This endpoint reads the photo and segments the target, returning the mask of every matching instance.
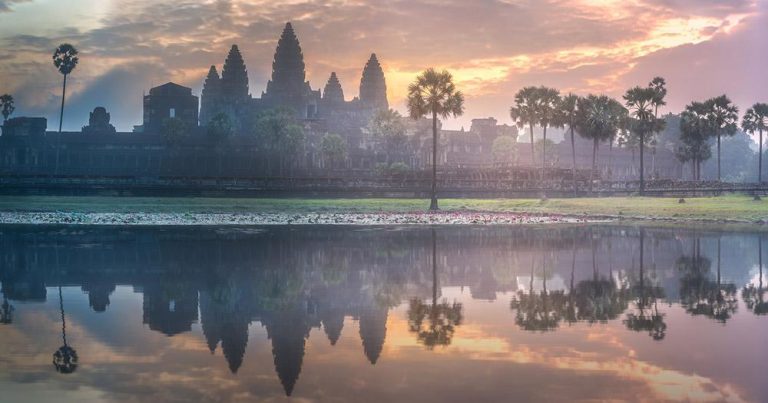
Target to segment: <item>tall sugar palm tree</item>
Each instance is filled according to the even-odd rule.
[[[58,46],[54,52],[53,57],[53,64],[63,76],[63,87],[59,126],[59,134],[62,130],[63,118],[66,90],[67,77],[75,68],[79,61],[78,52],[76,48],[70,44],[65,43]],[[57,143],[54,174],[58,174],[59,158],[59,147]],[[60,134],[56,142],[60,141]]]
[[[713,126],[714,132],[717,139],[717,180],[721,181],[721,136],[732,136],[737,132],[738,126],[738,109],[725,94],[705,101],[709,111],[710,121]]]
[[[543,131],[542,154],[542,180],[543,180],[546,167],[546,159],[547,127],[562,127],[558,115],[559,111],[558,107],[561,100],[559,90],[542,86],[537,89],[538,97],[536,112],[536,118],[538,125],[542,127]]]
[[[647,139],[647,135],[657,131],[660,124],[655,116],[654,101],[656,97],[656,91],[651,87],[635,87],[628,90],[624,96],[625,104],[629,109],[631,118],[629,126],[631,131],[637,136],[640,150],[640,193],[641,195],[645,192],[644,169],[644,150]]]
[[[536,87],[525,87],[517,92],[514,98],[515,105],[510,108],[510,116],[520,129],[524,129],[526,125],[529,127],[530,134],[531,156],[532,165],[535,164],[535,146],[533,129],[538,120],[538,109],[539,89]]]
[[[575,142],[575,134],[574,129],[578,115],[578,107],[579,97],[570,93],[562,98],[558,108],[558,113],[559,125],[562,127],[567,126],[570,134],[572,157],[572,173],[573,189],[576,190],[576,165]]]
[[[408,88],[408,106],[409,114],[412,119],[419,119],[426,116],[431,115],[432,119],[433,144],[432,155],[432,180],[430,210],[438,210],[437,191],[437,148],[438,140],[437,123],[438,117],[443,118],[462,116],[464,109],[464,95],[457,90],[451,74],[445,70],[438,72],[433,68],[429,68],[420,74]]]
[[[710,108],[703,102],[691,102],[681,114],[680,125],[681,134],[680,135],[681,145],[676,152],[678,158],[682,162],[691,161],[692,165],[692,174],[693,180],[700,180],[701,163],[711,157],[711,151],[707,139],[712,135],[713,130],[709,112]]]
[[[759,133],[758,164],[758,182],[762,184],[762,165],[763,143],[763,132],[768,130],[768,104],[762,103],[757,103],[750,107],[746,112],[742,120],[742,129],[746,132],[752,134]]]
[[[664,78],[658,76],[653,78],[647,86],[655,91],[655,96],[652,102],[654,109],[654,117],[658,119],[658,113],[659,107],[666,105],[665,97],[667,96],[666,82]],[[653,133],[653,137],[651,141],[652,149],[652,167],[651,172],[656,173],[656,155],[658,136],[660,130]]]
[[[59,133],[62,129],[63,115],[66,91],[67,76],[75,69],[79,61],[78,52],[76,48],[70,44],[60,44],[55,51],[53,55],[53,61],[54,65],[63,76],[63,87],[61,108],[60,112]]]
[[[4,119],[3,123],[7,122],[8,118],[15,110],[14,101],[13,97],[9,94],[5,94],[0,97],[0,111]]]
[[[604,95],[599,96],[590,94],[586,97],[579,100],[578,111],[577,130],[581,136],[593,140],[593,147],[592,170],[590,174],[590,188],[591,188],[595,172],[597,168],[596,160],[599,143],[607,140],[615,136],[621,125],[622,113],[625,109],[619,102]]]

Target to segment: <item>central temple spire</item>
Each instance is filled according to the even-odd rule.
[[[297,37],[290,22],[286,24],[278,43],[274,58],[273,65],[272,78],[267,87],[267,94],[273,96],[278,93],[282,93],[291,97],[301,96],[305,85],[305,66],[302,51]]]

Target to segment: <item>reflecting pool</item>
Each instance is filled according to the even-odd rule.
[[[336,226],[152,228],[0,226],[0,401],[314,401],[421,402],[621,400],[768,401],[768,275],[761,261],[768,247],[768,234],[606,225],[502,227],[340,227]]]

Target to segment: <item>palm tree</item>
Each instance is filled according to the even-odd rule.
[[[572,152],[572,171],[573,189],[576,190],[576,165],[575,142],[575,134],[574,129],[578,116],[578,109],[579,97],[570,93],[562,98],[558,108],[558,113],[559,123],[562,128],[567,125],[570,133],[571,146]]]
[[[655,92],[655,96],[652,102],[654,109],[654,117],[658,119],[658,110],[660,106],[666,105],[665,99],[667,92],[665,78],[657,76],[653,78],[648,87],[653,89]],[[655,175],[656,170],[655,163],[657,144],[657,138],[659,131],[653,132],[652,147],[652,171]]]
[[[746,111],[742,121],[742,130],[753,135],[756,131],[759,135],[758,164],[758,182],[762,184],[762,165],[763,143],[763,132],[768,130],[768,104],[762,103],[756,103],[751,108]]]
[[[581,136],[593,140],[593,147],[592,170],[590,174],[590,190],[592,186],[594,173],[597,169],[596,158],[599,143],[612,138],[616,134],[620,127],[622,116],[622,111],[625,111],[624,107],[617,101],[604,95],[597,96],[591,94],[586,97],[579,100],[578,109],[577,130]]]
[[[63,88],[59,127],[59,133],[62,129],[63,115],[66,90],[67,77],[75,68],[79,61],[78,52],[76,48],[70,44],[60,44],[55,51],[53,55],[53,61],[54,65],[63,76]]]
[[[455,117],[462,115],[464,110],[464,95],[456,89],[452,76],[447,70],[439,72],[431,67],[420,74],[408,88],[408,108],[410,117],[415,120],[430,115],[432,119],[433,145],[432,154],[432,182],[430,210],[438,210],[437,191],[437,145],[438,141],[437,124],[438,116],[442,118]]]
[[[9,94],[5,94],[0,97],[0,109],[4,119],[4,123],[7,122],[8,118],[15,110],[14,101],[13,97]]]
[[[558,116],[559,109],[558,108],[561,100],[559,90],[542,86],[537,89],[537,97],[536,120],[538,124],[543,130],[542,157],[542,171],[541,178],[544,179],[546,166],[546,155],[547,129],[549,126],[554,127],[563,127]]]
[[[700,180],[700,164],[711,157],[711,149],[706,139],[712,134],[712,126],[708,112],[709,108],[705,103],[699,102],[691,102],[681,114],[680,124],[681,134],[681,145],[676,151],[676,155],[681,162],[691,161],[692,165],[692,174],[693,180]]]
[[[630,122],[630,130],[638,136],[640,153],[640,194],[642,195],[645,189],[644,174],[644,148],[646,140],[646,135],[657,131],[660,125],[659,120],[655,117],[654,100],[656,97],[656,90],[651,87],[635,87],[628,90],[624,96],[625,102],[630,111],[630,115],[632,119]]]
[[[533,129],[538,120],[537,106],[539,95],[539,89],[536,87],[525,87],[517,92],[514,99],[515,105],[510,108],[510,116],[520,129],[524,129],[527,124],[530,131],[531,157],[532,165],[535,164],[535,149]]]
[[[70,44],[65,43],[58,46],[53,55],[53,64],[63,76],[63,87],[59,126],[59,134],[62,130],[63,118],[66,90],[67,77],[76,67],[79,61],[78,52],[76,48]],[[57,143],[54,174],[58,174],[59,156],[59,147]],[[56,141],[60,141],[61,134]]]
[[[738,109],[725,94],[720,96],[710,99],[705,102],[708,107],[708,113],[710,117],[710,121],[713,126],[714,133],[717,138],[717,153],[718,173],[717,180],[721,181],[721,135],[731,136],[735,134],[738,128]]]

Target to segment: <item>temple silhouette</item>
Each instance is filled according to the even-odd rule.
[[[247,131],[247,125],[254,115],[264,110],[283,107],[292,109],[298,118],[308,120],[324,120],[331,132],[339,128],[335,122],[355,120],[362,127],[366,125],[372,114],[380,110],[389,108],[384,73],[375,54],[371,55],[363,70],[360,84],[359,97],[346,102],[341,85],[335,72],[331,73],[323,91],[313,89],[306,80],[305,63],[299,40],[294,31],[291,23],[287,23],[278,42],[272,67],[272,74],[265,91],[256,99],[250,95],[247,67],[237,45],[232,46],[224,62],[220,76],[216,66],[211,66],[202,90],[200,113],[200,125],[204,126],[215,116],[220,113],[226,113],[236,124],[239,132]]]
[[[131,132],[116,132],[107,109],[101,106],[95,108],[80,132],[48,132],[46,118],[14,117],[4,123],[0,140],[0,176],[6,191],[23,191],[28,188],[54,192],[62,188],[113,188],[136,193],[191,192],[222,190],[222,179],[231,191],[234,184],[245,189],[275,191],[325,189],[347,191],[354,187],[392,189],[390,167],[395,163],[409,172],[410,183],[401,182],[395,190],[412,192],[426,186],[431,158],[431,122],[427,119],[414,120],[400,117],[406,136],[399,147],[391,147],[371,133],[373,117],[389,109],[386,78],[379,57],[372,53],[361,69],[358,96],[351,98],[344,92],[337,73],[331,73],[322,89],[312,87],[306,78],[305,62],[300,43],[291,23],[287,23],[278,41],[273,59],[271,77],[262,93],[257,96],[251,94],[245,57],[236,44],[232,46],[221,67],[210,66],[199,98],[190,88],[171,82],[150,89],[143,99],[143,119]],[[462,194],[468,191],[507,191],[510,183],[523,189],[541,185],[536,163],[527,152],[517,152],[514,163],[493,153],[493,142],[503,135],[517,140],[517,128],[488,117],[473,119],[468,130],[440,130],[441,144],[438,156],[446,191]],[[289,111],[303,132],[301,148],[282,158],[288,161],[277,170],[273,161],[274,154],[255,133],[255,123],[262,114],[279,110]],[[616,146],[597,163],[600,174],[615,180],[633,180],[637,174],[634,151]],[[557,187],[570,174],[571,145],[564,141],[551,147],[552,176],[550,185]],[[653,155],[652,170],[662,178],[681,178],[682,166],[670,150],[660,149]],[[334,134],[340,137],[345,145],[344,163],[334,165],[328,162],[322,147],[323,137]],[[232,134],[222,141],[209,135],[209,123],[224,113],[232,128]],[[591,166],[591,141],[576,137],[576,159],[581,167]],[[179,134],[168,136],[165,124],[170,118],[177,122]],[[578,181],[587,180],[586,169],[578,169]],[[280,180],[286,176],[302,178],[304,182]],[[338,180],[332,182],[315,180],[330,175]]]

